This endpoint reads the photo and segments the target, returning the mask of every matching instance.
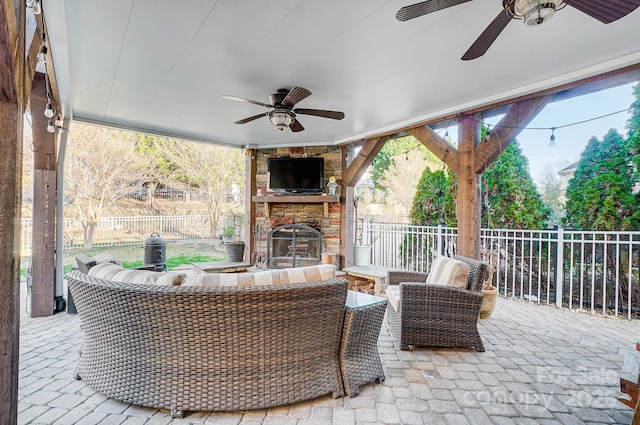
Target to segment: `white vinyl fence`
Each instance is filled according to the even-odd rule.
[[[640,261],[640,232],[603,232],[566,230],[562,228],[549,230],[529,230],[485,229],[481,230],[481,248],[483,258],[488,262],[493,258],[494,268],[493,283],[504,297],[513,297],[531,302],[554,304],[560,307],[635,319],[640,313],[639,265]],[[451,255],[456,254],[457,229],[442,226],[438,227],[366,222],[364,229],[364,243],[372,245],[373,264],[380,266],[424,272],[428,270],[432,260],[437,254]]]
[[[137,244],[142,244],[146,238],[156,231],[167,241],[184,241],[208,238],[208,218],[204,215],[188,215],[186,216],[136,216],[108,217],[100,218],[93,237],[93,246],[107,246]],[[64,249],[82,247],[84,231],[80,220],[75,218],[66,218],[64,226]],[[32,219],[22,219],[21,251],[24,256],[30,254],[32,243]]]

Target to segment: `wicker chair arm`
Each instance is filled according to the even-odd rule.
[[[97,262],[95,259],[82,254],[80,254],[76,256],[76,260],[78,267],[79,270],[84,273],[87,274],[91,268],[97,264]]]
[[[411,311],[424,310],[442,311],[443,309],[474,320],[478,318],[483,299],[483,295],[478,292],[441,285],[436,285],[419,282],[403,282],[400,286],[400,290],[401,310],[403,315],[411,315]]]
[[[426,282],[427,273],[416,272],[404,271],[388,271],[387,281],[388,285],[397,285],[402,282]]]

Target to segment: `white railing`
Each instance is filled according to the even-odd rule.
[[[93,246],[107,246],[140,244],[154,232],[158,233],[167,241],[181,241],[203,239],[209,234],[207,215],[188,215],[186,216],[138,216],[106,217],[98,219],[98,225],[94,233],[92,241]],[[76,218],[65,218],[64,230],[65,249],[82,247],[84,232],[81,221]],[[32,219],[26,217],[22,222],[21,250],[23,255],[29,255],[32,247]]]
[[[481,234],[482,257],[487,261],[493,256],[495,269],[493,283],[504,297],[513,297],[530,302],[554,304],[560,307],[629,318],[636,317],[640,314],[640,288],[639,279],[640,247],[640,232],[591,232],[560,229],[537,230],[482,229]],[[455,228],[365,222],[364,230],[364,242],[373,245],[372,253],[374,264],[379,266],[423,272],[428,270],[432,259],[438,254],[453,255],[456,251],[457,232]]]

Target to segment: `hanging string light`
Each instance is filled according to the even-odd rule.
[[[500,128],[523,130],[542,130],[547,131],[551,130],[552,133],[550,137],[550,141],[549,145],[554,147],[555,143],[555,130],[586,123],[618,114],[631,111],[633,107],[628,108],[616,111],[606,114],[579,121],[557,126],[551,127],[523,127],[517,126],[499,125],[495,127],[502,127]],[[473,118],[478,122],[489,127],[489,130],[491,130],[491,126],[487,124],[480,120]],[[489,134],[487,134],[485,140],[489,140]]]

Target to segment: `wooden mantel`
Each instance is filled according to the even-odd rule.
[[[328,205],[330,203],[340,203],[340,196],[312,195],[255,195],[251,197],[253,202],[264,202],[265,213],[266,217],[270,217],[270,203],[324,203],[324,217],[328,218],[329,214]]]

